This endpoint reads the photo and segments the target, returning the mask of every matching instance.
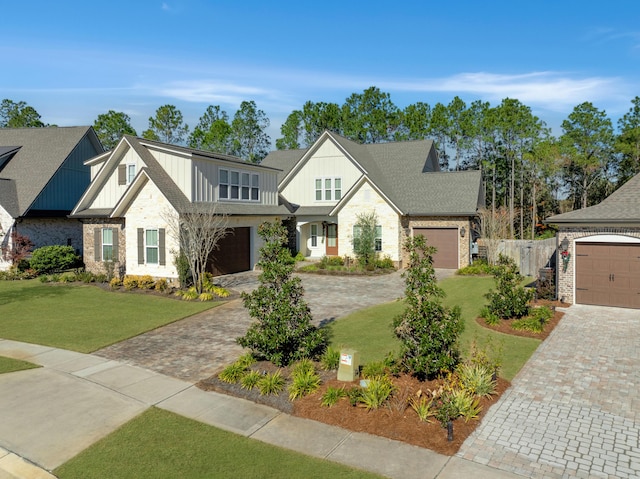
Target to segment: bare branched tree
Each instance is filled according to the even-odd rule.
[[[173,237],[178,239],[179,250],[173,253],[177,256],[182,256],[187,261],[198,293],[203,293],[203,277],[209,260],[213,252],[218,249],[220,240],[228,234],[228,217],[222,210],[218,203],[211,202],[193,203],[187,211],[179,213],[172,209],[164,212],[163,217],[167,223],[169,232]]]
[[[495,265],[498,258],[498,252],[499,240],[511,237],[510,229],[511,227],[510,212],[506,207],[502,206],[494,211],[484,208],[478,211],[480,223],[479,233],[483,243],[487,249],[487,260],[490,265]]]

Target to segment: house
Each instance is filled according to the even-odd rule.
[[[221,241],[210,269],[216,275],[254,269],[262,243],[256,229],[263,221],[283,221],[292,226],[294,247],[308,257],[319,258],[325,255],[353,255],[352,238],[358,213],[374,211],[379,221],[376,248],[381,255],[388,256],[400,267],[404,262],[402,243],[409,235],[424,234],[437,249],[435,267],[456,268],[469,263],[472,221],[483,198],[480,171],[440,172],[436,150],[431,141],[361,145],[326,131],[310,149],[272,152],[260,165],[245,162],[236,157],[191,149],[125,135],[114,149],[86,161],[91,170],[91,183],[70,216],[83,222],[85,266],[91,271],[104,273],[105,261],[113,261],[120,271],[135,275],[145,274],[173,279],[178,276],[174,258],[179,248],[177,239],[170,234],[170,220],[203,204],[215,204],[218,211],[228,214],[230,234]]]
[[[429,244],[438,248],[433,262],[436,268],[458,268],[470,263],[470,255],[472,222],[484,200],[480,171],[440,172],[435,146],[431,140],[370,144],[359,144],[326,130],[309,149],[273,151],[263,160],[262,165],[282,170],[279,177],[278,191],[292,207],[297,224],[297,249],[308,257],[317,258],[327,255],[353,256],[352,243],[359,214],[375,212],[378,220],[375,247],[379,254],[390,258],[401,268],[407,259],[403,247],[405,238],[418,234],[426,236]]]
[[[597,205],[546,218],[545,223],[557,225],[559,229],[557,234],[558,252],[556,281],[558,298],[571,304],[585,304],[636,308],[640,308],[640,175],[636,175],[612,194]]]
[[[178,216],[198,210],[198,206],[216,204],[216,211],[228,215],[229,234],[221,241],[210,269],[216,275],[248,270],[255,266],[261,241],[257,234],[257,226],[265,221],[283,220],[289,216],[289,210],[279,200],[277,188],[277,170],[243,161],[236,157],[197,150],[125,135],[114,149],[92,158],[85,163],[91,170],[91,183],[73,210],[71,216],[82,221],[84,240],[84,260],[87,270],[100,274],[111,264],[121,272],[132,275],[149,275],[171,279],[179,278],[174,256],[179,252],[178,238],[173,233]]]
[[[90,182],[89,168],[84,166],[84,161],[102,152],[103,148],[92,127],[48,127],[40,128],[0,129],[0,242],[4,249],[11,247],[12,232],[16,232],[29,238],[36,248],[49,245],[71,245],[80,251],[82,247],[82,224],[78,221],[67,217]],[[0,258],[0,270],[9,268],[10,263]]]

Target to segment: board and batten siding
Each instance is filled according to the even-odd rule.
[[[219,163],[206,160],[194,159],[193,190],[193,201],[197,202],[206,201],[216,201],[218,197],[219,169],[225,169],[246,172],[259,175],[260,200],[260,204],[265,205],[278,205],[277,178],[276,172],[265,171],[260,169],[252,168],[248,163],[247,165],[230,163]]]
[[[83,165],[86,160],[100,153],[86,135],[73,150],[39,195],[31,207],[30,210],[54,210],[71,211],[90,183],[90,167]]]
[[[96,197],[90,206],[90,208],[113,208],[120,199],[126,190],[128,186],[119,184],[118,177],[118,167],[114,168],[105,184],[100,190]],[[136,164],[136,173],[145,165],[133,149],[129,149],[121,159],[118,165],[123,165]]]
[[[191,194],[192,188],[192,168],[194,160],[190,157],[168,153],[164,151],[148,148],[150,152],[187,198],[192,198]]]
[[[325,141],[290,182],[285,187],[282,193],[290,202],[304,206],[324,206],[335,205],[338,201],[315,201],[315,179],[320,178],[341,178],[343,197],[363,174],[337,147],[332,141]]]

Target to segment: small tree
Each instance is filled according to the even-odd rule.
[[[500,254],[498,260],[498,264],[495,270],[494,276],[497,286],[497,291],[490,291],[486,296],[489,301],[487,308],[489,314],[501,319],[520,318],[529,314],[530,310],[529,303],[533,299],[534,291],[531,289],[525,289],[521,284],[523,278],[518,272],[517,267],[513,259],[504,255]]]
[[[2,258],[6,261],[10,262],[14,267],[18,267],[21,261],[25,259],[27,255],[31,252],[34,245],[32,241],[25,235],[20,234],[15,229],[11,232],[8,244],[2,245]]]
[[[169,232],[173,238],[178,238],[179,252],[174,252],[176,265],[179,269],[182,281],[184,272],[179,268],[187,262],[198,294],[203,293],[203,280],[207,265],[212,254],[219,247],[219,241],[229,233],[227,215],[220,211],[217,203],[211,202],[192,204],[188,210],[179,214],[173,210],[168,210],[163,213],[163,217],[167,223]]]
[[[294,265],[290,253],[286,247],[287,233],[285,226],[275,223],[262,223],[257,232],[266,244],[260,250],[261,258],[257,265],[262,269],[259,288],[250,293],[242,293],[243,302],[254,322],[243,337],[236,339],[240,345],[251,350],[255,356],[268,360],[279,366],[285,366],[294,361],[305,358],[318,358],[326,348],[327,340],[326,330],[317,328],[311,324],[312,317],[308,306],[303,298],[304,292],[300,278],[293,276]]]
[[[354,227],[352,242],[354,253],[361,267],[365,267],[375,262],[376,257],[375,244],[376,232],[377,216],[374,211],[369,213],[360,213],[356,215],[357,220]]]
[[[401,342],[400,358],[404,367],[421,380],[434,377],[446,371],[453,371],[459,361],[458,338],[464,327],[460,317],[460,308],[457,306],[451,309],[443,306],[441,301],[445,292],[438,286],[433,265],[433,256],[437,248],[427,245],[425,238],[420,235],[406,240],[404,247],[409,254],[409,265],[404,274],[406,285],[405,292],[407,307],[401,315],[394,319],[394,332]]]

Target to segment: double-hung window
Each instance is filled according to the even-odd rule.
[[[372,239],[368,234],[369,238],[363,238],[363,231],[361,225],[353,225],[353,244],[354,250],[358,249],[362,240],[370,242],[373,238],[373,247],[376,252],[382,252],[382,225],[376,225],[374,235]]]
[[[131,184],[133,181],[135,177],[136,173],[136,165],[134,164],[127,164],[126,169],[126,180],[127,184]]]
[[[145,230],[145,248],[146,264],[159,264],[159,255],[158,230],[156,229]]]
[[[315,201],[325,201],[340,200],[342,196],[341,178],[315,178]]]
[[[102,246],[102,261],[113,261],[114,257],[113,252],[113,228],[103,228],[102,231],[102,242],[101,240]]]
[[[316,224],[311,224],[311,247],[317,247],[318,245],[318,225]]]
[[[259,201],[260,197],[259,190],[259,175],[254,173],[224,169],[219,169],[219,199],[247,201]]]

